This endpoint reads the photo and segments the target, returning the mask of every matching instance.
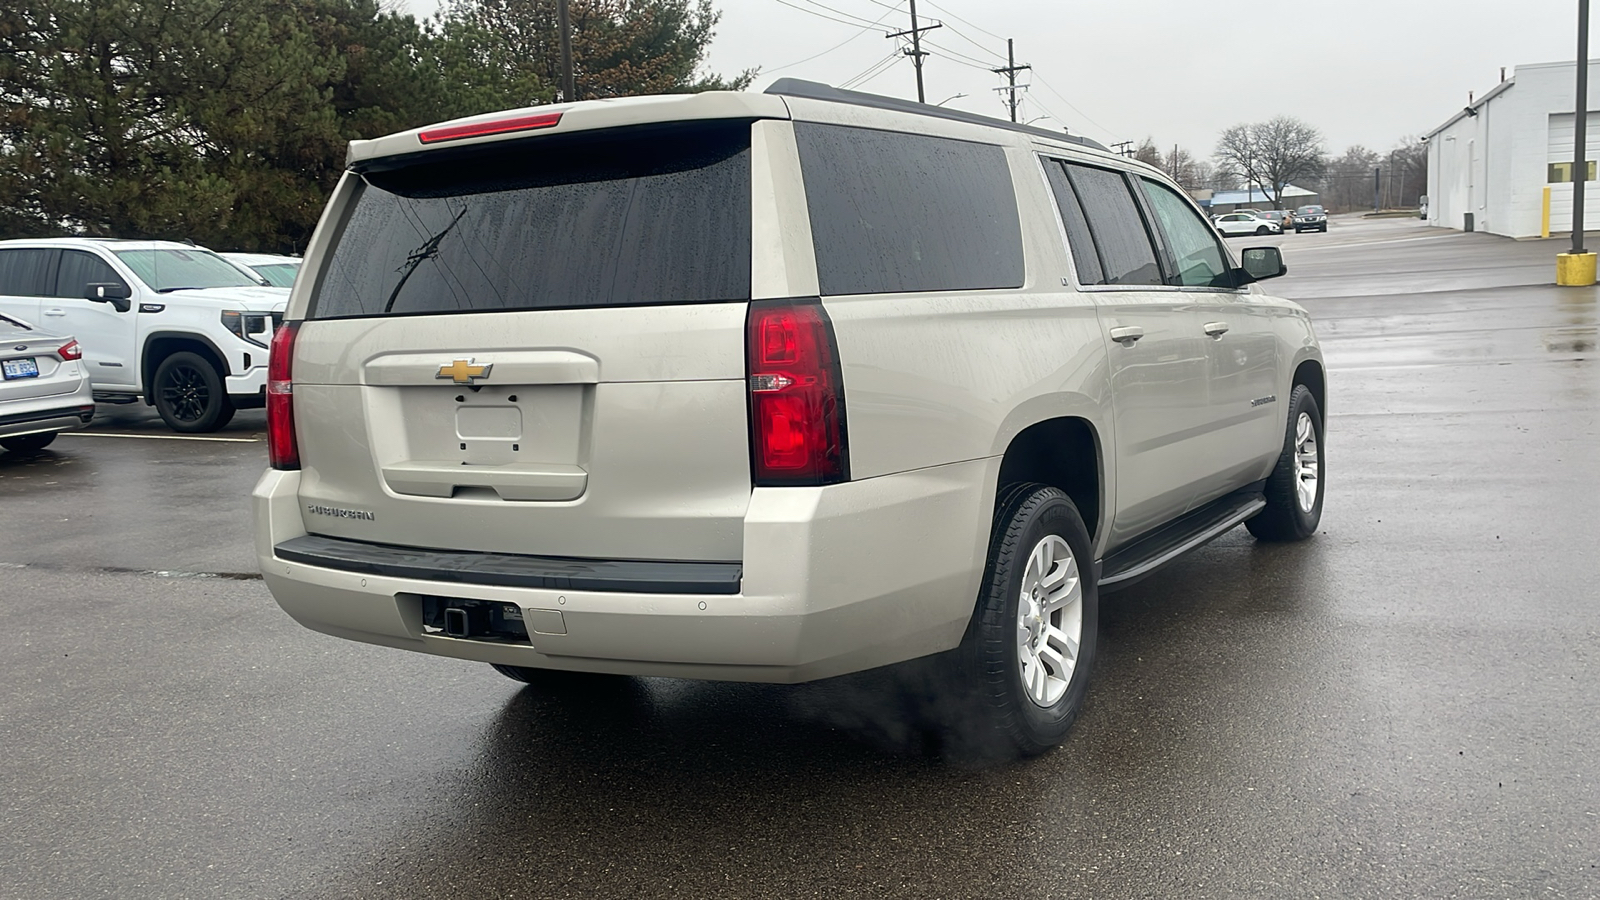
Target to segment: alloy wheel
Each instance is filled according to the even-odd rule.
[[[1295,483],[1298,503],[1302,511],[1309,513],[1316,504],[1319,474],[1319,451],[1315,427],[1309,414],[1301,412],[1297,420],[1296,427],[1294,458]]]
[[[1042,708],[1052,706],[1065,694],[1077,664],[1083,629],[1083,589],[1077,562],[1067,542],[1057,534],[1044,537],[1032,550],[1022,575],[1017,620],[1016,641],[1023,683],[1030,699]]]
[[[204,375],[194,367],[185,365],[171,367],[161,388],[162,400],[175,418],[185,421],[197,421],[203,416],[211,400],[209,390]]]

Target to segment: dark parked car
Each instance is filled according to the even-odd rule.
[[[1328,227],[1327,214],[1323,206],[1319,205],[1307,205],[1295,210],[1293,226],[1296,233],[1308,230],[1326,232]]]

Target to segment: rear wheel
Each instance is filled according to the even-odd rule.
[[[52,443],[57,436],[57,432],[45,432],[0,439],[0,447],[13,453],[26,454],[38,452]]]
[[[211,361],[196,353],[184,351],[172,354],[161,362],[154,375],[153,393],[157,411],[169,427],[182,433],[199,433],[215,431],[228,423],[234,415],[234,408],[226,393],[224,381]]]
[[[1265,488],[1266,508],[1245,523],[1248,529],[1258,539],[1268,541],[1297,541],[1311,537],[1320,522],[1325,484],[1323,477],[1323,422],[1314,396],[1305,385],[1296,385],[1291,396],[1287,433],[1283,450]]]
[[[1098,616],[1098,597],[1087,530],[1073,502],[1059,489],[1031,483],[1008,490],[997,511],[987,570],[975,614],[960,647],[947,657],[952,716],[944,736],[947,751],[957,756],[993,760],[1036,755],[1063,741],[1082,704],[1094,661]]]

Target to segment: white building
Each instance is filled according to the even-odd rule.
[[[1463,230],[1480,230],[1513,237],[1538,237],[1542,230],[1545,186],[1551,187],[1550,231],[1571,232],[1572,175],[1576,67],[1572,61],[1518,66],[1510,77],[1480,97],[1423,138],[1428,142],[1428,224]],[[1596,157],[1600,157],[1600,109],[1587,112],[1586,156],[1590,179],[1594,179]],[[1585,190],[1585,220],[1591,229],[1600,224],[1600,186],[1591,180]],[[1590,106],[1600,108],[1600,60],[1589,61]]]

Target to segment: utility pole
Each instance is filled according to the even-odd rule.
[[[560,35],[560,46],[563,81],[563,100],[568,103],[577,101],[572,54],[569,0],[558,0],[558,23]]]
[[[917,99],[919,103],[925,103],[925,95],[923,79],[923,58],[930,55],[920,49],[920,33],[942,27],[940,23],[919,27],[915,0],[911,0],[910,5],[911,26],[910,30],[891,33],[886,36],[892,39],[908,36],[911,38],[911,47],[902,51],[906,55],[912,57],[915,70],[917,86]]]
[[[1374,167],[1374,183],[1373,204],[1374,212],[1380,211],[1380,195],[1381,173],[1381,167]]]
[[[1120,142],[1113,142],[1111,145],[1112,150],[1119,155],[1130,158],[1133,154],[1133,141],[1122,141]]]
[[[1589,0],[1579,0],[1579,17],[1577,43],[1578,58],[1576,62],[1574,160],[1572,181],[1574,186],[1572,209],[1572,255],[1584,255],[1584,230],[1585,196],[1588,182],[1586,152],[1588,74]]]
[[[1006,103],[1009,108],[1010,119],[1013,123],[1017,122],[1018,91],[1027,89],[1028,85],[1016,85],[1016,74],[1021,71],[1030,70],[1031,65],[1023,65],[1019,66],[1015,63],[1014,54],[1013,39],[1008,38],[1008,66],[992,69],[995,73],[1007,75],[1009,84],[998,88],[994,90],[1009,92]]]

